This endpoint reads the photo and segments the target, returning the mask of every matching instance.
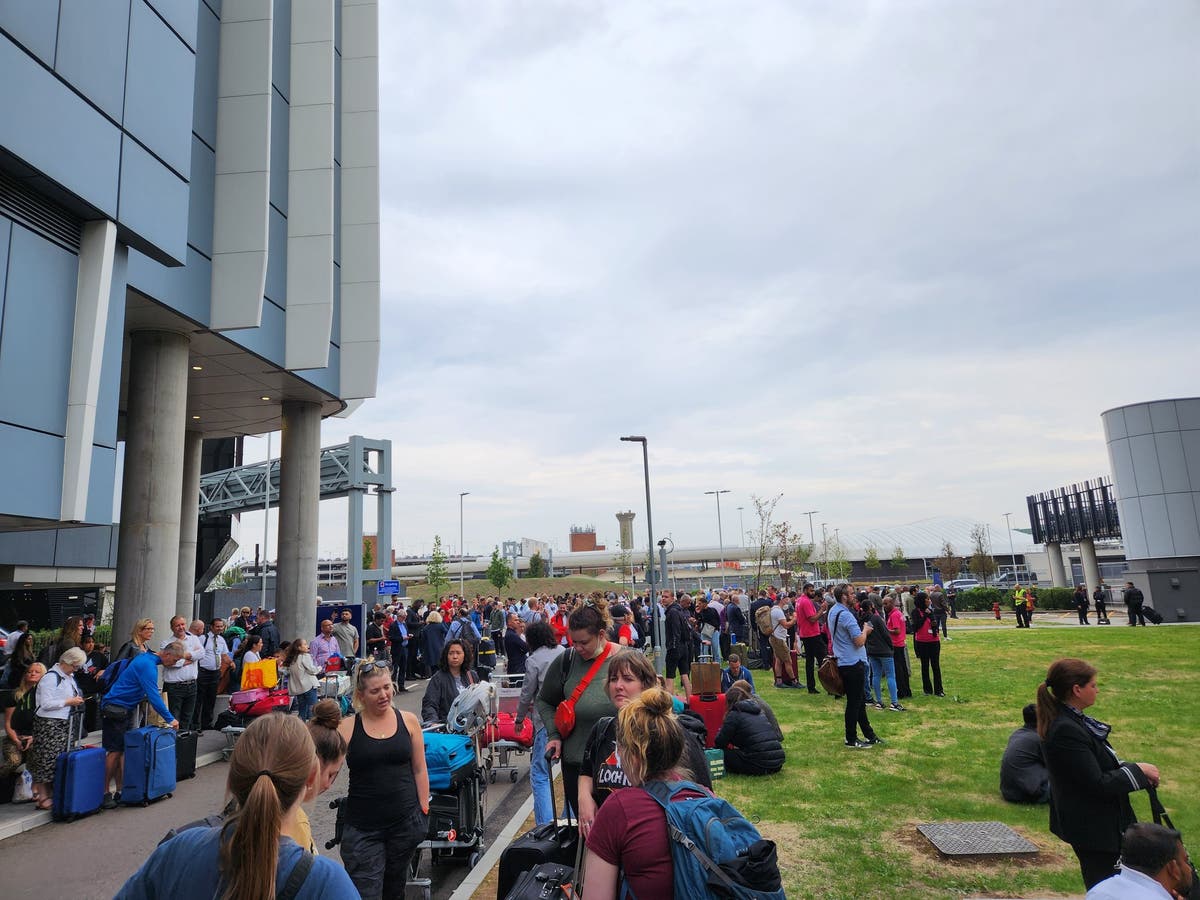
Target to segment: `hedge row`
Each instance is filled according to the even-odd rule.
[[[991,610],[994,603],[999,602],[1003,612],[1010,612],[1013,607],[1012,590],[999,588],[981,587],[958,593],[955,604],[959,610],[972,611],[982,611]],[[1065,610],[1074,608],[1074,591],[1070,588],[1043,587],[1033,589],[1037,609]]]
[[[33,630],[34,655],[39,655],[46,645],[56,641],[60,633],[60,629]],[[111,641],[111,625],[100,625],[95,628],[95,635],[97,647],[107,647]]]

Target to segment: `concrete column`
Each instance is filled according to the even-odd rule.
[[[278,555],[276,582],[276,622],[283,640],[312,637],[315,633],[315,603],[317,585],[321,406],[313,401],[285,401],[282,408],[279,507]],[[349,548],[350,554],[362,551]]]
[[[1100,584],[1100,576],[1094,541],[1090,538],[1080,539],[1079,545],[1083,572],[1089,599]]]
[[[194,618],[197,546],[198,542],[198,515],[203,436],[198,432],[188,430],[185,434],[184,467],[182,481],[178,584],[176,600],[176,613],[190,620]]]
[[[1049,542],[1045,544],[1051,575],[1052,587],[1069,587],[1065,569],[1060,542]]]
[[[180,333],[139,330],[131,335],[124,461],[116,581],[114,640],[119,644],[127,640],[134,623],[141,617],[152,617],[157,627],[156,637],[164,639],[169,635],[168,624],[176,609],[180,540],[181,484],[183,478],[188,368],[188,338]]]

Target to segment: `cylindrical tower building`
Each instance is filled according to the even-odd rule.
[[[625,511],[615,514],[619,524],[620,541],[619,542],[621,550],[628,550],[633,548],[633,521],[635,517],[635,513],[631,511]]]

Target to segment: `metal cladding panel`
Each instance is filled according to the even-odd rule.
[[[1128,491],[1130,495],[1141,496],[1163,494],[1163,484],[1157,454],[1154,434],[1141,434],[1130,437],[1128,441],[1135,482],[1134,490]],[[1126,495],[1123,489],[1121,495]]]
[[[1139,497],[1147,548],[1151,558],[1171,557],[1176,555],[1170,521],[1168,516],[1165,496],[1161,494]]]
[[[17,564],[32,566],[52,566],[54,562],[55,547],[58,531],[51,529],[44,530],[0,532],[0,564],[8,565]]]
[[[1164,493],[1189,493],[1192,489],[1184,452],[1181,432],[1177,430],[1158,433],[1154,436],[1157,459]]]
[[[87,514],[86,522],[100,524],[111,523],[116,516],[114,493],[115,489],[117,457],[115,449],[94,445],[92,449],[92,459],[88,489]],[[105,546],[105,557],[108,552]]]
[[[1197,517],[1196,502],[1196,495],[1188,493],[1166,494],[1167,514],[1176,556],[1200,556],[1200,524]]]
[[[189,47],[195,48],[197,41],[197,16],[198,8],[204,5],[197,0],[143,0],[158,13]]]
[[[60,507],[64,440],[60,437],[6,424],[0,424],[0,464],[7,472],[21,472],[21,477],[0,479],[0,511],[7,515],[31,517],[57,521]]]
[[[272,97],[271,130],[271,162],[270,185],[270,203],[285,216],[289,213],[288,196],[289,111],[288,103],[276,92]]]
[[[1153,430],[1147,403],[1128,406],[1123,408],[1125,423],[1128,436],[1132,437],[1151,433]]]
[[[262,315],[260,327],[251,329],[236,330],[224,336],[276,365],[282,365],[284,353],[284,340],[285,314],[283,310],[271,302],[263,302],[262,307]]]
[[[125,129],[186,180],[190,170],[195,68],[195,53],[142,2],[135,2],[131,8],[123,125]]]
[[[11,221],[0,215],[0,323],[3,322],[4,299],[10,255],[10,241],[12,226]],[[2,325],[0,325],[0,340],[2,340]]]
[[[108,558],[112,526],[110,520],[107,524],[94,527],[64,528],[58,529],[55,545],[53,565],[58,566],[85,568],[105,568]]]
[[[77,256],[17,225],[12,230],[5,301],[3,330],[0,334],[0,383],[10,388],[0,392],[0,420],[60,436],[65,433],[78,260]],[[61,465],[62,449],[59,441],[58,456]]]
[[[189,188],[187,182],[145,150],[135,141],[125,135],[121,163],[121,180],[118,222],[143,237],[178,265],[184,264],[187,253],[187,238],[189,211]]]
[[[124,346],[124,322],[128,261],[128,249],[118,244],[114,258],[111,294],[111,301],[109,305],[99,394],[97,406],[95,431],[93,439],[95,445],[116,449],[117,437],[122,361]]]
[[[130,12],[130,0],[92,0],[92,2],[66,2],[61,9],[54,67],[56,72],[118,123],[122,119],[125,97],[125,66],[113,66],[113,57],[127,49]]]
[[[110,218],[116,218],[121,144],[121,130],[86,101],[72,91],[53,74],[36,63],[11,41],[0,35],[0,85],[21,85],[21,90],[0,90],[0,145]]]
[[[192,148],[191,177],[189,185],[188,228],[187,240],[189,244],[211,259],[212,254],[214,192],[215,172],[215,155],[212,149],[197,137],[193,135]]]
[[[0,0],[0,26],[19,43],[48,66],[53,66],[58,29],[59,13],[59,0]]]
[[[287,262],[287,219],[277,210],[272,208],[270,212],[269,227],[269,250],[265,291],[265,295],[268,300],[283,308],[287,308],[287,286],[286,282]]]
[[[1179,419],[1177,414],[1175,401],[1169,400],[1152,403],[1148,405],[1152,428],[1154,432],[1178,431],[1180,426]]]
[[[193,97],[193,132],[210,147],[215,147],[216,141],[217,117],[218,54],[220,26],[219,20],[207,4],[201,3],[199,9],[195,62],[195,81]]]
[[[1135,497],[1128,499],[1122,499],[1119,504],[1122,527],[1122,534],[1126,559],[1141,559],[1149,557],[1148,545],[1142,519],[1140,500]]]
[[[211,261],[189,246],[185,266],[168,268],[134,250],[130,250],[127,281],[130,287],[207,327],[210,306]]]

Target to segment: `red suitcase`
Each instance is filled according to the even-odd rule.
[[[526,718],[523,722],[523,727],[520,733],[515,732],[514,717],[511,713],[501,712],[497,716],[497,721],[495,725],[489,725],[487,729],[487,739],[489,743],[500,740],[514,742],[525,748],[532,747],[534,736],[533,722],[531,718]]]
[[[230,697],[229,708],[236,714],[250,716],[260,716],[276,710],[287,711],[291,703],[291,699],[286,688],[279,688],[271,689],[258,688],[237,692]]]
[[[706,743],[706,748],[710,749],[714,747],[716,734],[720,729],[724,719],[726,710],[725,693],[715,695],[701,696],[693,694],[688,698],[688,706],[703,718],[707,730]]]

